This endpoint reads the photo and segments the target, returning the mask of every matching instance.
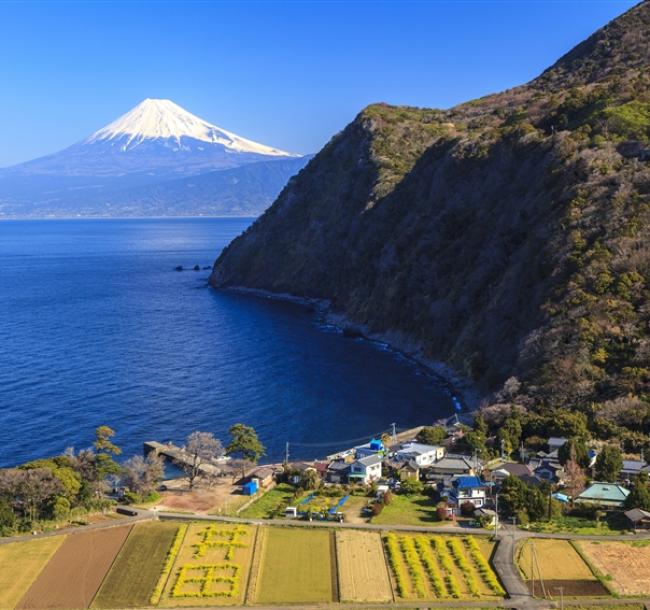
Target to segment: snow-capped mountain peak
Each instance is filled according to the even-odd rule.
[[[147,98],[128,112],[106,126],[92,134],[84,143],[92,143],[104,141],[116,141],[122,151],[129,151],[146,140],[164,139],[175,141],[180,147],[183,137],[208,143],[221,145],[231,152],[290,157],[299,156],[243,138],[208,122],[187,111],[169,99],[153,99]]]

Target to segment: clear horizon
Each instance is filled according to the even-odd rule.
[[[0,65],[0,77],[10,91],[0,99],[0,168],[58,151],[76,142],[120,116],[147,97],[168,98],[207,121],[260,143],[303,154],[316,152],[367,104],[377,102],[443,108],[529,81],[598,28],[637,3],[625,0],[587,1],[510,2],[286,2],[280,3],[248,2],[142,3],[8,2],[0,5],[0,52],[7,61]]]

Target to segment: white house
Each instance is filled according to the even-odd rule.
[[[485,487],[479,477],[471,475],[462,475],[453,477],[448,493],[449,502],[459,510],[465,502],[471,502],[475,508],[480,508],[484,506],[486,501],[486,494]]]
[[[351,482],[360,482],[366,484],[379,479],[382,477],[382,464],[383,458],[376,454],[356,459],[350,466],[348,478]]]
[[[444,446],[423,444],[415,442],[409,442],[402,445],[396,453],[396,459],[404,461],[414,461],[420,467],[425,467],[434,463],[443,458],[446,452]]]

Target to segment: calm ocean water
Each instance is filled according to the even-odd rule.
[[[394,421],[401,427],[429,422],[452,411],[451,398],[439,382],[399,356],[367,341],[347,339],[298,306],[215,291],[207,286],[208,270],[176,272],[174,266],[211,265],[220,250],[251,223],[251,219],[118,220],[14,221],[0,223],[0,465],[4,466],[90,444],[94,427],[104,423],[113,427],[126,455],[140,453],[143,440],[181,440],[194,429],[209,430],[225,440],[228,427],[239,420],[254,425],[273,459],[281,456],[287,440],[295,457],[316,457],[346,446],[347,442],[387,428]]]

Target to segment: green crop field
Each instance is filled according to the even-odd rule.
[[[136,525],[132,530],[92,603],[92,608],[112,608],[148,606],[151,594],[160,576],[168,552],[178,528],[178,523],[150,522]]]
[[[265,535],[264,550],[259,567],[260,572],[257,580],[255,602],[260,603],[308,603],[331,602],[333,598],[333,561],[332,532],[328,531],[297,528],[279,528],[269,528]]]
[[[33,540],[12,543],[0,546],[0,608],[11,609],[15,607],[64,540],[64,535]]]

